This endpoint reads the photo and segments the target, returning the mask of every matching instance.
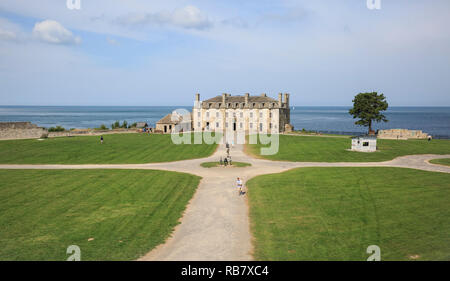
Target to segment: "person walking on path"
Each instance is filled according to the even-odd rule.
[[[242,193],[242,181],[238,176],[237,181],[237,186],[239,193],[239,197]]]
[[[102,135],[100,139],[101,143],[102,145],[103,143],[103,137]]]

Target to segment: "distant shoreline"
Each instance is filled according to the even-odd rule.
[[[75,128],[81,129],[98,128],[102,125],[111,128],[111,124],[117,121],[123,122],[125,120],[130,124],[137,122],[145,122],[151,127],[155,127],[156,122],[175,109],[182,108],[192,111],[192,106],[0,106],[0,122],[23,122],[28,121],[45,128],[61,126],[68,130]],[[392,106],[387,110],[386,115],[390,121],[386,123],[375,124],[375,129],[401,129],[420,130],[436,138],[450,138],[450,106],[419,107],[415,106]],[[290,112],[291,122],[295,130],[302,130],[313,131],[324,134],[357,135],[365,133],[365,128],[354,125],[355,120],[347,113],[350,106],[292,106]]]

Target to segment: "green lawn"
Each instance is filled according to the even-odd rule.
[[[442,159],[436,159],[430,160],[430,163],[442,165],[450,166],[450,158],[444,158]]]
[[[280,139],[279,150],[277,154],[260,156],[260,150],[262,144],[246,145],[246,151],[251,154],[273,160],[278,160],[308,162],[369,162],[390,160],[398,156],[416,154],[450,154],[450,140],[441,140],[437,139],[430,142],[426,140],[393,140],[377,139],[378,151],[371,153],[348,151],[351,147],[351,138],[335,137],[294,136],[280,135]]]
[[[219,162],[205,162],[200,164],[202,167],[207,168],[219,167],[221,166]],[[252,165],[250,163],[242,162],[236,162],[232,161],[232,165],[231,166],[229,165],[226,167],[247,167]]]
[[[368,245],[377,245],[381,248],[381,260],[450,260],[450,174],[429,172],[410,169],[381,168],[301,168],[278,174],[265,175],[254,178],[247,182],[249,200],[251,228],[255,241],[255,259],[260,260],[366,260],[370,256],[366,252]]]
[[[126,134],[104,135],[104,144],[100,144],[100,136],[87,136],[52,138],[41,140],[32,139],[24,140],[14,140],[0,141],[0,163],[33,164],[92,164],[103,163],[114,164],[137,163],[164,162],[206,157],[212,154],[218,145],[196,144],[183,144],[177,145],[172,142],[170,135]]]
[[[177,224],[188,202],[193,195],[200,181],[199,177],[187,174],[163,171],[145,170],[0,170],[0,260],[67,260],[66,248],[70,245],[78,245],[81,249],[81,260],[133,260],[146,253],[159,244],[163,243]],[[89,237],[95,240],[88,241]]]

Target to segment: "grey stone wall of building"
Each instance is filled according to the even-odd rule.
[[[39,138],[47,134],[47,130],[29,122],[0,122],[0,140],[17,139],[28,139]]]

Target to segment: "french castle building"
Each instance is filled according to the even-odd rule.
[[[196,94],[192,117],[194,131],[233,131],[249,133],[278,133],[292,130],[290,123],[289,94],[285,93],[283,98],[283,94],[278,94],[278,100],[268,97],[265,93],[258,96],[250,96],[248,93],[243,96],[233,96],[225,93],[220,96],[218,96],[200,102],[200,95]]]

